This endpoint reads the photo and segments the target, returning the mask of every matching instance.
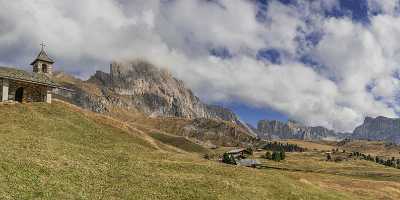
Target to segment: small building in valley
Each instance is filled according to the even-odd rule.
[[[247,154],[246,149],[242,148],[240,149],[234,149],[226,152],[224,153],[232,156],[235,158],[245,158],[245,156],[246,152]]]
[[[52,93],[53,89],[58,88],[63,89],[63,88],[51,80],[53,66],[54,62],[47,54],[44,49],[44,45],[42,43],[42,48],[38,55],[31,64],[32,68],[32,72],[28,72],[23,70],[9,67],[0,67],[0,98],[1,102],[15,101],[16,102],[44,102],[51,103],[52,99]]]
[[[237,165],[242,166],[251,167],[255,168],[261,165],[261,163],[257,160],[248,158],[251,154],[252,156],[252,152],[248,149],[240,148],[242,149],[236,149],[225,152],[222,158],[222,162],[229,164]]]

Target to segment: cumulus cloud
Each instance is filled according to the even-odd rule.
[[[45,41],[48,45],[48,53],[57,60],[57,69],[73,73],[81,77],[88,77],[96,70],[107,70],[109,62],[114,59],[128,59],[143,58],[168,69],[179,78],[184,80],[201,98],[209,102],[239,102],[260,108],[272,108],[308,125],[320,125],[340,131],[350,131],[357,125],[361,123],[364,117],[381,115],[396,117],[399,110],[397,103],[399,91],[399,55],[400,19],[397,14],[398,1],[368,0],[370,17],[368,24],[361,24],[345,16],[337,18],[325,14],[340,8],[340,1],[333,0],[321,1],[299,1],[295,4],[286,5],[276,0],[270,0],[267,5],[261,9],[255,1],[247,0],[234,1],[228,0],[177,0],[173,1],[161,0],[87,0],[83,1],[77,0],[24,0],[16,1],[0,0],[0,6],[4,9],[0,14],[0,63],[6,65],[15,65],[26,66],[36,54],[40,42]],[[281,63],[275,64],[259,57],[259,51],[272,48],[281,58]],[[229,56],[220,56],[209,53],[215,50],[226,52]],[[303,57],[311,58],[312,62],[304,62]]]
[[[384,13],[395,14],[396,10],[397,10],[400,3],[400,1],[398,0],[368,0],[369,8],[372,12],[380,12]]]

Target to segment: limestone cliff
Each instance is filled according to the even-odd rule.
[[[397,143],[398,144],[400,144],[400,119],[387,118],[381,116],[376,118],[366,117],[363,124],[357,127],[354,131],[352,137],[356,139],[378,140]]]
[[[160,116],[167,117],[179,117],[191,119],[198,118],[205,118],[223,120],[239,124],[240,122],[234,113],[228,109],[217,106],[212,106],[202,103],[198,97],[194,95],[192,91],[186,88],[183,82],[173,77],[168,71],[160,69],[147,62],[141,61],[136,61],[128,63],[123,63],[113,62],[110,66],[110,73],[98,72],[86,82],[100,86],[104,97],[118,97],[117,104],[127,107],[134,107],[142,112],[154,117]]]

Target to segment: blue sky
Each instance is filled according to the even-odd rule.
[[[289,118],[310,126],[323,126],[340,131],[351,131],[368,116],[398,117],[400,109],[398,102],[400,91],[400,82],[398,74],[400,70],[400,33],[399,0],[334,0],[314,1],[292,0],[194,0],[190,1],[184,0],[84,0],[21,0],[17,1],[0,1],[0,7],[5,8],[0,14],[0,64],[15,66],[27,69],[32,58],[36,55],[42,41],[46,41],[48,53],[57,61],[56,68],[73,74],[81,78],[88,78],[97,70],[108,71],[111,60],[123,60],[144,59],[170,71],[173,75],[182,80],[206,103],[223,105],[236,111],[242,119],[254,125],[260,119],[276,119],[285,121]]]
[[[231,109],[244,121],[250,124],[254,127],[257,127],[258,122],[261,120],[277,120],[285,122],[288,120],[288,117],[285,115],[272,109],[260,108],[249,107],[248,105],[238,104],[228,104],[226,105],[221,105]]]
[[[338,7],[331,10],[325,10],[324,13],[326,17],[333,17],[337,18],[350,17],[354,22],[363,24],[367,26],[369,22],[368,4],[367,0],[340,0]],[[274,120],[287,121],[288,117],[287,115],[270,108],[256,108],[249,105],[237,103],[223,105],[235,111],[239,115],[241,119],[247,122],[256,127],[259,120],[263,119],[270,120]],[[281,53],[278,49],[260,49],[256,57],[261,60],[266,60],[272,63],[277,64],[281,64]],[[258,0],[258,5],[259,9],[263,12],[267,12],[269,0]],[[312,33],[306,39],[310,42],[316,44],[320,38],[320,34]],[[219,52],[213,51],[211,55],[219,56],[225,58],[229,55],[229,50],[225,49]],[[289,6],[298,6],[298,1],[294,0],[278,0],[282,3]],[[303,63],[310,65],[318,65],[318,63],[311,63],[309,57],[305,57]],[[262,19],[263,17],[258,17]]]

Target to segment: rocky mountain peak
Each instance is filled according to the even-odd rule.
[[[366,116],[368,117],[365,117],[364,122],[365,123],[369,123],[373,121],[375,119],[371,117]]]

